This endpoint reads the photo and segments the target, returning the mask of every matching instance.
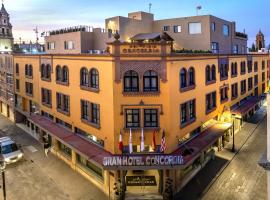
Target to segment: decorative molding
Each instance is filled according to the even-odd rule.
[[[120,115],[123,115],[124,113],[124,108],[127,107],[160,107],[160,115],[163,115],[164,114],[163,109],[163,105],[161,104],[145,104],[142,100],[138,103],[140,104],[122,104],[121,107]]]

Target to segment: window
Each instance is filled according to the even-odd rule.
[[[256,60],[254,63],[254,72],[257,72],[258,70],[258,62]]]
[[[104,148],[104,140],[98,138],[90,133],[80,129],[76,127],[75,126],[75,131],[76,135],[77,135],[85,139],[98,145],[103,148]]]
[[[248,79],[248,90],[251,90],[253,87],[253,78],[251,77],[249,78]]]
[[[68,129],[71,130],[72,130],[72,125],[58,118],[56,118],[56,123],[59,125],[63,126],[63,127]]]
[[[126,128],[139,128],[140,126],[140,110],[138,109],[127,109],[126,112]]]
[[[212,77],[211,80],[216,80],[216,69],[215,65],[212,65],[211,70],[212,74],[211,72]]]
[[[88,70],[86,68],[82,68],[80,72],[80,78],[81,86],[89,87],[88,86],[89,83],[88,78]]]
[[[219,43],[215,42],[212,42],[211,46],[212,50],[212,53],[216,53],[215,54],[219,53]]]
[[[181,119],[180,123],[182,127],[185,125],[190,124],[188,123],[193,122],[196,117],[195,104],[195,99],[191,100],[180,105],[180,115]]]
[[[216,92],[214,92],[216,91],[212,92],[206,95],[206,113],[208,113],[212,111],[216,108]]]
[[[100,106],[98,104],[92,103],[88,101],[85,100],[81,100],[81,119],[85,121],[84,122],[88,123],[93,124],[99,125],[100,123]]]
[[[231,98],[234,99],[238,97],[238,83],[235,83],[231,85]]]
[[[171,26],[163,26],[163,31],[166,31],[164,32],[169,31],[170,27]]]
[[[25,82],[25,91],[27,95],[33,96],[33,84],[29,82]]]
[[[51,67],[48,63],[47,65],[43,64],[41,66],[41,78],[43,79],[50,80],[51,78]]]
[[[252,64],[253,64],[251,60],[250,59],[247,63],[248,71],[248,73],[252,72]]]
[[[237,63],[235,62],[236,63],[231,63],[231,77],[233,77],[237,76]]]
[[[230,88],[226,87],[222,87],[220,90],[220,102],[222,102],[222,103],[228,100],[228,89]]]
[[[58,64],[56,67],[56,81],[61,81],[61,79],[62,75],[60,74],[62,74],[61,69],[61,68]]]
[[[50,90],[43,88],[41,90],[42,102],[43,104],[51,106],[51,98],[52,98],[51,94],[51,90]]]
[[[47,118],[48,119],[53,121],[54,117],[50,114],[44,111],[41,111],[41,115]]]
[[[20,83],[19,79],[16,79],[16,91],[19,91],[20,89]]]
[[[157,92],[158,90],[158,76],[156,72],[151,70],[146,72],[145,73],[143,77],[143,80],[144,92]]]
[[[254,78],[254,86],[257,86],[258,84],[258,75],[255,75]]]
[[[181,82],[180,88],[184,88],[187,87],[187,72],[185,68],[182,68],[180,72],[180,84]]]
[[[67,95],[63,95],[65,94],[59,93],[57,91],[56,96],[57,110],[60,112],[64,114],[69,115],[69,109],[70,111],[69,107],[70,103],[69,104],[70,99],[69,101],[69,96]]]
[[[211,25],[211,29],[214,33],[216,29],[216,25],[215,22],[212,22]]]
[[[233,45],[233,54],[238,54],[238,50],[239,52],[238,48],[239,49],[238,46],[239,45]]]
[[[246,63],[247,62],[243,61],[241,63],[241,73],[242,75],[246,73]]]
[[[158,110],[156,109],[144,109],[144,126],[145,128],[154,127],[158,127]]]
[[[69,81],[69,73],[67,65],[66,67],[65,65],[62,69],[62,82],[64,83],[68,83]]]
[[[29,78],[33,78],[33,69],[32,65],[30,65],[26,64],[25,67],[25,76],[27,76]]]
[[[71,149],[60,142],[58,140],[58,146],[60,151],[70,158],[71,158],[72,150]]]
[[[246,91],[246,80],[242,80],[241,83],[241,94],[244,94]]]
[[[64,44],[64,49],[66,50],[70,50],[75,49],[75,46],[73,41],[65,41]]]
[[[220,80],[224,80],[228,78],[228,65],[226,64],[221,64],[220,67]]]
[[[19,73],[19,64],[17,62],[15,66],[15,71],[18,76]]]
[[[211,69],[209,65],[207,65],[206,68],[206,82],[210,82],[211,80]]]
[[[262,61],[262,70],[266,69],[265,68],[265,61]]]
[[[189,34],[201,34],[202,32],[201,23],[200,22],[196,22],[194,23],[189,23]]]
[[[225,36],[229,36],[229,26],[227,25],[223,25],[223,35]]]
[[[265,72],[262,72],[262,81],[265,81]]]
[[[100,117],[100,112],[99,105],[97,104],[91,103],[91,122],[95,124],[100,124],[100,119],[99,115]]]
[[[124,76],[124,91],[127,92],[138,92],[139,90],[139,78],[138,73],[132,70],[128,71],[127,71]]]
[[[179,25],[177,25],[173,27],[174,31],[174,33],[180,33],[181,31],[181,26]]]
[[[189,77],[188,75],[189,79],[189,86],[191,86],[195,85],[195,71],[193,67],[189,68],[189,73],[188,71]]]
[[[97,70],[95,69],[91,69],[90,72],[90,87],[92,88],[99,89],[99,74]]]
[[[53,42],[48,42],[47,45],[47,49],[50,50],[54,50],[55,48],[55,43]]]

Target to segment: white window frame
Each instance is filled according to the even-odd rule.
[[[181,33],[182,31],[182,26],[180,25],[174,25],[173,28],[174,33]]]

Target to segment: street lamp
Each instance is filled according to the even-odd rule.
[[[2,182],[3,186],[3,199],[6,200],[6,192],[5,177],[5,170],[6,164],[3,157],[0,159],[0,168],[2,176],[2,180],[3,184]]]

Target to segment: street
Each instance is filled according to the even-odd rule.
[[[258,164],[258,162],[266,148],[266,127],[267,123],[266,118],[266,107],[262,107],[244,126],[240,132],[236,134],[235,139],[236,150],[237,150],[236,154],[231,152],[232,143],[228,144],[226,148],[222,151],[217,153],[215,160],[210,161],[178,194],[175,199],[180,200],[194,200],[198,199],[209,200],[263,200],[267,199],[266,172]]]
[[[62,161],[49,153],[49,157],[45,157],[44,151],[38,142],[26,133],[4,117],[0,116],[0,132],[1,136],[8,135],[15,140],[18,144],[22,145],[24,153],[24,159],[17,163],[8,165],[6,169],[6,177],[7,199],[10,200],[65,200],[88,200],[97,199],[102,200],[107,199],[103,193],[87,180],[77,173],[72,170],[69,166]],[[0,199],[2,199],[2,188],[0,194]],[[1,186],[2,184],[2,178],[1,180]]]

